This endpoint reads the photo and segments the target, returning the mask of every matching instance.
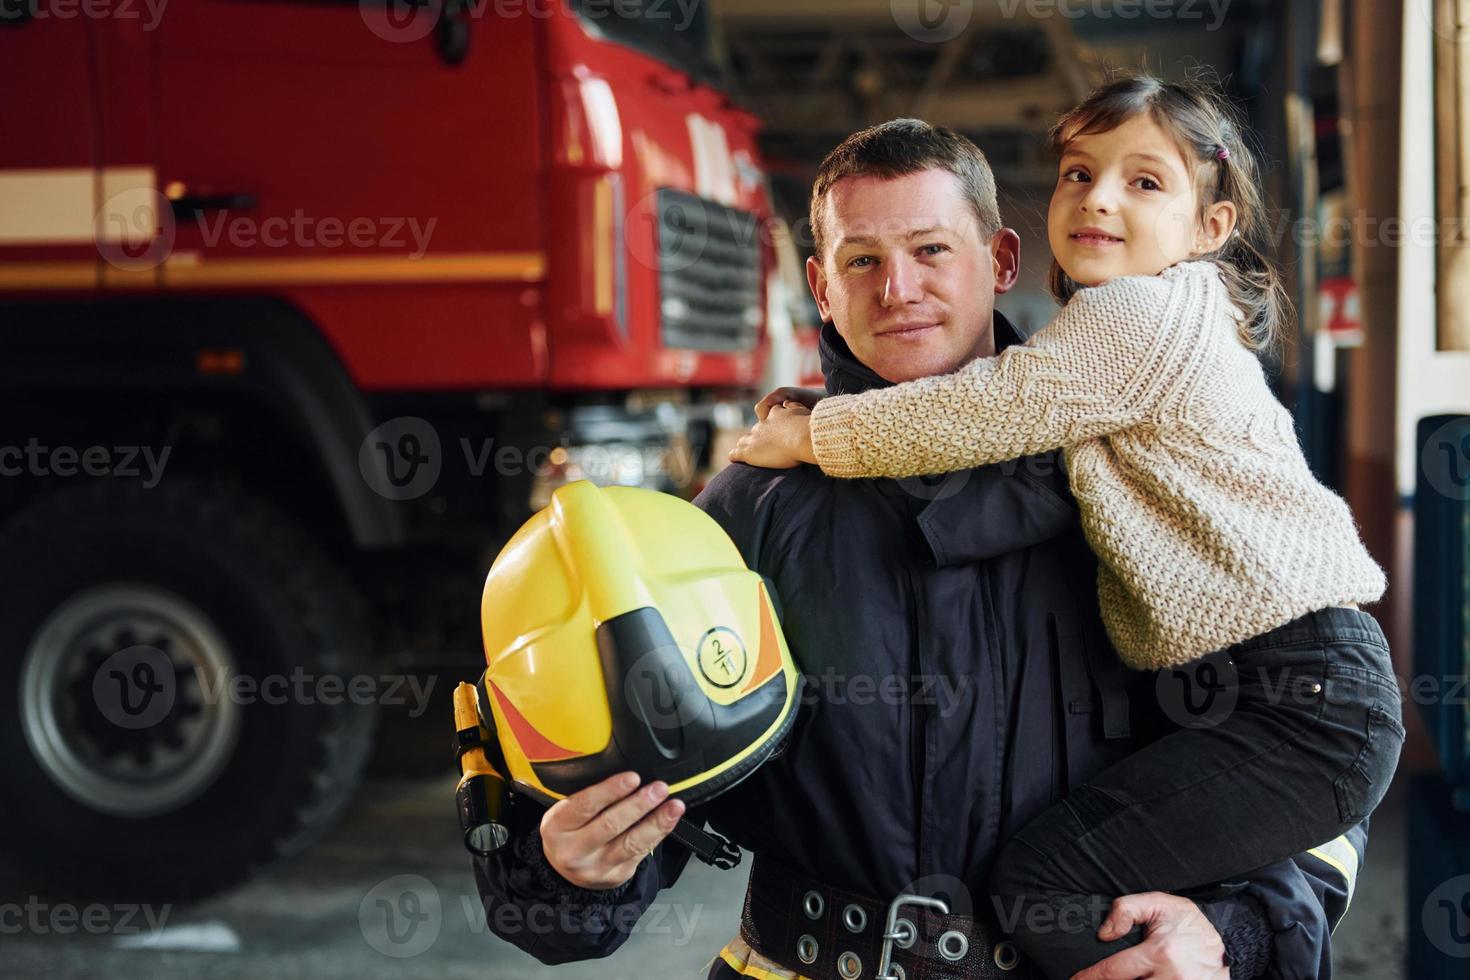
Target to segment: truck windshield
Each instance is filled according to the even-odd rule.
[[[722,76],[710,53],[706,0],[570,0],[570,6],[583,22],[608,39],[647,53],[709,84],[722,84]]]

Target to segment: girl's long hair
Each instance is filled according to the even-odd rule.
[[[1197,258],[1217,264],[1231,300],[1242,315],[1238,329],[1240,341],[1249,349],[1266,355],[1278,353],[1291,329],[1292,308],[1280,274],[1268,255],[1269,219],[1256,156],[1245,140],[1245,130],[1234,107],[1215,87],[1199,82],[1166,82],[1145,73],[1127,73],[1104,85],[1059,120],[1050,132],[1049,143],[1058,156],[1074,137],[1107,132],[1144,113],[1175,139],[1191,168],[1199,198],[1201,220],[1208,206],[1226,199],[1234,204],[1238,215],[1235,229],[1219,249]],[[1065,303],[1081,288],[1054,260],[1047,285],[1059,302]]]

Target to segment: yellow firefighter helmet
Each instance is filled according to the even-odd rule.
[[[674,496],[639,488],[604,488],[583,480],[557,488],[549,505],[530,519],[503,548],[488,574],[482,598],[482,624],[487,666],[478,688],[479,711],[501,770],[517,788],[550,803],[621,771],[634,770],[646,781],[663,780],[688,805],[697,805],[739,782],[769,757],[793,724],[799,703],[799,678],[762,577],[747,567],[738,549],[718,524],[700,509]]]

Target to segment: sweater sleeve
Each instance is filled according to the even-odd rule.
[[[811,435],[817,461],[828,475],[840,477],[898,477],[955,471],[1062,448],[1138,425],[1157,413],[1166,399],[1197,376],[1205,336],[1224,317],[1223,288],[1212,265],[1188,262],[1156,276],[1125,277],[1078,292],[1050,323],[1024,344],[1009,347],[993,358],[979,358],[952,374],[916,380],[860,394],[831,396],[818,403],[811,416]]]

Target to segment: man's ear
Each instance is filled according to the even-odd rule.
[[[809,257],[806,261],[806,270],[809,287],[816,302],[821,320],[825,322],[831,319],[830,308],[827,298],[828,281],[823,265],[816,257]]]
[[[1237,226],[1238,214],[1233,202],[1227,200],[1215,203],[1208,209],[1198,235],[1194,254],[1207,254],[1222,248]]]
[[[1020,239],[1016,231],[1004,226],[993,235],[990,243],[995,283],[995,292],[999,294],[1007,292],[1015,286],[1018,280],[1020,261]]]

